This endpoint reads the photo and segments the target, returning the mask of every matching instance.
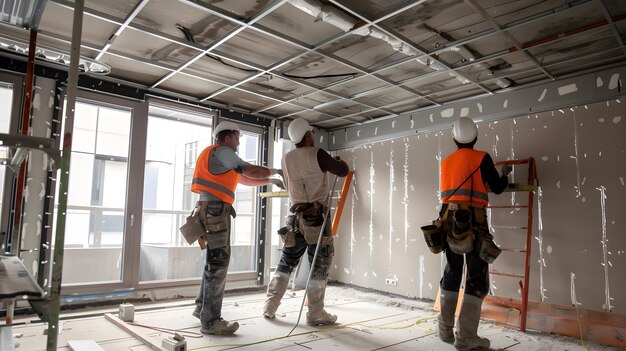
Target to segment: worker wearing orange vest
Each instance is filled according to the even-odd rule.
[[[221,315],[221,310],[231,250],[230,243],[230,217],[235,217],[235,212],[231,205],[234,201],[236,187],[239,183],[250,186],[262,186],[272,183],[284,189],[284,185],[280,179],[268,177],[277,174],[282,174],[281,170],[254,165],[243,161],[236,153],[239,142],[240,128],[236,123],[224,121],[218,124],[213,133],[217,143],[204,149],[198,157],[193,177],[191,190],[199,195],[199,200],[196,208],[199,212],[199,216],[208,234],[204,235],[207,245],[206,260],[199,294],[196,300],[196,306],[193,315],[201,320],[201,333],[206,334],[229,335],[234,333],[239,327],[238,323],[224,320]]]
[[[511,171],[511,167],[507,165],[502,168],[502,176],[499,175],[489,154],[485,152],[472,149],[477,140],[478,130],[476,125],[469,117],[462,117],[454,123],[452,134],[458,150],[444,159],[441,166],[441,192],[443,217],[452,218],[452,229],[444,241],[445,251],[447,261],[441,283],[441,292],[440,296],[441,310],[438,320],[438,335],[443,342],[454,342],[455,347],[460,350],[485,349],[490,347],[490,341],[477,335],[482,302],[489,290],[488,263],[480,258],[474,247],[475,233],[489,233],[485,208],[489,204],[485,181],[496,195],[500,193],[508,186],[508,175]],[[465,292],[458,320],[456,335],[453,333],[455,313],[463,271],[464,258],[467,264],[467,277],[465,285]]]

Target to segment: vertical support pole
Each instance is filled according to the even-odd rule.
[[[336,236],[337,231],[340,220],[347,197],[349,189],[354,173],[353,171],[350,171],[346,177],[343,184],[342,188],[341,195],[335,215],[333,219],[332,228],[332,232],[333,236]]]
[[[529,285],[530,263],[532,241],[533,216],[534,204],[534,190],[529,190],[528,207],[527,233],[526,244],[525,270],[524,277],[524,285],[522,289],[522,307],[520,325],[520,331],[525,332],[526,328],[528,303]],[[528,160],[528,184],[532,185],[536,185],[536,174],[534,158],[530,157]]]
[[[47,351],[53,351],[57,349],[58,325],[60,310],[60,297],[62,277],[65,224],[67,207],[69,174],[72,143],[72,130],[66,130],[63,139],[63,145],[60,172],[59,201],[56,227],[53,262],[52,263],[52,272],[50,300],[50,320],[48,326]],[[68,122],[73,120],[74,116],[79,69],[80,47],[82,32],[84,5],[84,0],[74,0],[73,30],[71,46],[70,65],[67,90],[67,100],[64,123],[73,124]]]
[[[26,78],[25,85],[25,95],[21,125],[21,135],[26,136],[28,134],[30,123],[30,113],[32,100],[34,75],[35,57],[37,37],[37,31],[31,29],[30,36]],[[26,178],[27,160],[25,160],[20,166],[17,178],[17,184],[15,192],[15,199],[13,219],[13,223],[11,233],[11,247],[9,251],[17,255],[19,251],[19,237],[22,215],[23,193]]]
[[[13,323],[14,311],[15,303],[15,299],[13,298],[8,298],[7,301],[7,308],[6,317],[5,321],[6,325],[10,325]]]

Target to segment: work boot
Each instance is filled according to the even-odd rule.
[[[441,340],[447,343],[451,343],[455,341],[454,332],[455,313],[458,297],[458,292],[448,291],[441,289],[440,298],[440,313],[438,317],[438,335]]]
[[[464,296],[459,316],[454,346],[459,350],[469,350],[488,349],[490,346],[490,342],[488,339],[479,337],[477,334],[481,311],[482,299],[468,294],[466,293]]]
[[[201,332],[202,334],[215,335],[230,335],[234,334],[236,330],[240,327],[238,322],[230,322],[221,318],[210,322],[206,325],[202,322]]]
[[[196,318],[201,319],[201,315],[202,306],[198,305],[196,305],[196,306],[193,312],[192,311],[192,316]]]
[[[324,299],[326,286],[325,281],[311,281],[307,294],[308,301],[307,324],[314,326],[323,325],[330,325],[335,323],[337,319],[336,315],[331,314],[324,310]]]
[[[281,302],[280,302],[288,286],[289,275],[285,273],[279,272],[275,272],[269,284],[268,283],[267,299],[263,308],[263,316],[270,319],[273,319],[278,308]]]

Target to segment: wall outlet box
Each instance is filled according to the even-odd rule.
[[[387,278],[385,281],[385,285],[397,286],[397,281],[398,283],[397,279],[391,278]]]
[[[186,340],[176,340],[173,338],[169,337],[162,340],[162,345],[161,345],[165,350],[170,351],[187,351],[187,345]]]
[[[135,306],[131,304],[123,304],[119,305],[119,317],[122,321],[127,322],[132,322],[134,319],[134,310]]]

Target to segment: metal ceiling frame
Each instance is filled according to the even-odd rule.
[[[468,85],[455,86],[432,93],[424,94],[403,85],[437,75],[450,74],[462,77],[489,94],[494,93],[481,84],[504,77],[496,75],[486,80],[473,80],[457,71],[461,69],[510,54],[510,49],[486,55],[471,61],[449,66],[436,59],[436,55],[453,46],[463,45],[494,34],[504,35],[507,39],[515,39],[508,31],[516,27],[575,8],[594,1],[598,3],[606,17],[606,25],[610,25],[625,55],[626,51],[614,21],[602,0],[586,0],[576,1],[503,25],[498,24],[475,0],[465,0],[472,9],[492,25],[493,29],[489,29],[447,44],[430,51],[424,49],[393,31],[384,27],[381,22],[424,2],[426,0],[417,0],[393,10],[373,20],[368,19],[334,0],[329,0],[336,6],[365,22],[364,27],[372,26],[402,41],[407,45],[419,52],[422,56],[410,56],[384,65],[373,70],[368,70],[339,57],[317,50],[337,40],[353,34],[349,32],[343,32],[312,46],[300,42],[281,33],[277,33],[256,23],[273,11],[287,2],[287,0],[275,0],[265,7],[248,21],[239,20],[233,15],[216,7],[197,3],[191,0],[177,0],[184,3],[226,20],[238,26],[206,47],[184,41],[180,39],[131,22],[149,0],[140,0],[128,17],[123,21],[95,10],[86,10],[87,14],[119,26],[116,35],[129,28],[200,52],[176,68],[165,65],[147,62],[131,55],[108,50],[116,36],[111,37],[98,56],[108,53],[123,58],[138,61],[170,72],[148,88],[153,89],[178,73],[215,84],[223,86],[199,101],[206,102],[229,90],[234,89],[276,102],[252,111],[251,114],[270,118],[283,119],[313,111],[320,116],[328,118],[316,122],[321,124],[339,119],[351,120],[366,112],[380,111],[384,113],[380,118],[387,118],[400,115],[388,109],[394,106],[411,103],[418,99],[424,99],[430,104],[419,108],[442,105],[430,96],[464,88]],[[245,29],[250,29],[279,40],[302,50],[267,67],[261,67],[255,64],[238,59],[217,50],[220,45]],[[359,72],[355,76],[333,82],[323,86],[318,86],[299,79],[285,77],[275,71],[279,68],[311,52],[344,65]],[[182,71],[209,52],[217,56],[259,71],[233,83],[220,82]],[[285,100],[240,86],[266,74],[270,74],[310,89],[306,92]],[[442,65],[446,69],[427,73],[396,82],[379,75],[382,71],[419,58],[427,58]],[[380,106],[354,100],[393,87],[402,89],[414,95],[410,98]],[[378,87],[349,96],[328,90],[345,83],[368,76],[384,82],[384,86]],[[341,116],[321,111],[321,108],[346,100],[354,106],[362,105],[367,108],[358,112]],[[516,51],[523,52],[537,68],[550,79],[556,78],[540,63],[527,50],[542,44],[525,46],[516,40],[512,40]],[[299,104],[296,100],[318,93],[328,94],[339,99],[310,107]],[[291,105],[301,110],[277,116],[269,116],[261,113],[285,104]],[[57,4],[72,9],[74,4],[66,0],[50,0]]]
[[[104,47],[100,50],[99,54],[96,56],[95,60],[100,60],[101,58],[107,51],[111,46],[114,40],[123,32],[150,0],[141,0],[134,8],[124,21],[123,23],[116,31],[108,40]]]
[[[503,27],[503,30],[510,30],[519,26],[525,24],[556,14],[560,12],[569,10],[581,5],[588,3],[595,0],[582,0],[571,6],[563,8],[550,10],[515,22]],[[490,29],[475,34],[469,37],[445,44],[438,48],[427,53],[431,56],[447,50],[451,47],[468,44],[478,39],[499,33],[496,29]],[[407,57],[384,65],[370,72],[372,76],[387,69],[395,67],[417,58],[408,55]],[[442,74],[442,71],[435,71],[407,79],[398,84],[404,84],[424,79],[436,75]],[[384,89],[389,89],[389,86],[382,86],[358,93],[349,98],[352,99],[359,98]],[[487,59],[479,61],[485,57],[469,62],[462,66],[453,66],[452,69],[454,70],[480,63],[486,61]],[[268,106],[268,107],[254,111],[256,112],[262,112],[277,106]],[[495,57],[489,55],[489,59],[504,56],[510,52],[507,51]],[[338,84],[331,84],[321,89],[325,89],[339,85],[345,82],[338,82]],[[299,113],[293,113],[278,118],[285,118]],[[358,76],[353,79],[359,79],[364,76]],[[438,103],[431,100],[436,105],[442,105]],[[428,98],[429,95],[423,95],[424,98]],[[389,105],[385,105],[381,107],[389,107]],[[449,90],[459,88],[455,87]],[[373,111],[369,109],[367,112]],[[406,101],[401,102],[406,104]]]
[[[626,64],[621,62],[619,66],[594,71],[541,84],[520,87],[496,94],[484,96],[480,98],[470,98],[452,102],[444,106],[427,108],[419,111],[385,119],[377,119],[367,124],[335,128],[329,132],[329,150],[340,150],[380,141],[412,136],[421,133],[439,132],[446,129],[450,129],[455,118],[464,115],[478,122],[488,122],[508,118],[530,116],[540,112],[567,109],[592,103],[617,99],[618,104],[624,93],[620,88],[622,77],[626,76]],[[560,91],[560,87],[569,87],[568,91]]]
[[[580,55],[573,57],[544,63],[544,66],[547,67],[554,65],[565,63],[570,61],[574,61],[585,58],[590,58],[594,56],[604,54],[604,52],[595,52],[593,53]],[[404,112],[401,115],[413,114],[421,111],[425,109],[433,108],[433,106],[429,106],[427,107],[422,107]],[[522,69],[520,70],[507,72],[506,77],[514,74],[529,71],[526,69]],[[383,107],[392,107],[407,102],[405,101],[399,101],[401,102],[390,103],[392,104],[383,105]],[[383,116],[385,117],[376,118],[374,121],[388,119],[396,116]],[[488,94],[484,94],[482,95],[468,97],[467,99],[475,99],[481,97],[483,97]],[[495,76],[494,77],[481,81],[482,83],[493,80],[499,78]],[[458,88],[445,90],[445,92],[450,92],[463,87],[456,87]],[[326,120],[319,123],[323,124],[326,122],[330,122],[333,120]],[[348,115],[343,117],[337,117],[335,118],[353,117],[352,115]],[[359,113],[363,113],[372,112],[368,110]],[[566,78],[570,76],[567,75],[559,78]],[[622,50],[619,48],[615,48],[611,50]],[[615,61],[614,58],[609,60]],[[460,102],[466,99],[461,99]]]

